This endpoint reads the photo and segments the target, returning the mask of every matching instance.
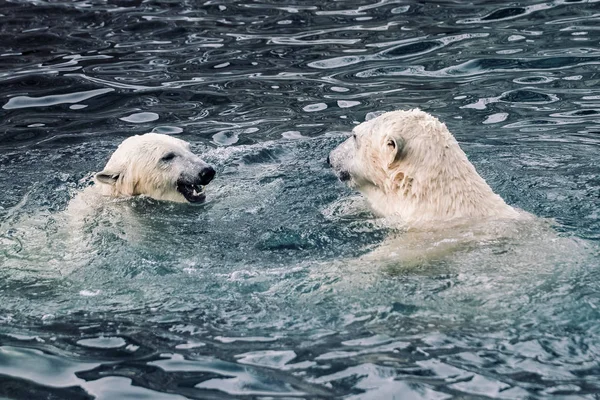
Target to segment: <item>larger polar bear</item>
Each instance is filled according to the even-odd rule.
[[[355,127],[352,136],[332,151],[329,156],[329,162],[340,179],[364,194],[375,212],[383,216],[397,218],[408,228],[428,229],[452,222],[461,222],[485,218],[514,219],[522,215],[503,201],[489,186],[477,172],[445,125],[431,115],[418,109],[388,112]]]
[[[525,277],[524,273],[542,273],[553,274],[556,268],[572,267],[576,265],[587,265],[597,252],[596,247],[575,237],[559,235],[551,228],[552,221],[536,217],[526,212],[514,209],[495,193],[478,173],[445,125],[429,114],[418,109],[388,112],[355,127],[352,136],[329,153],[329,162],[339,179],[361,192],[366,198],[375,212],[385,217],[386,225],[402,228],[400,232],[394,230],[389,237],[357,259],[346,260],[330,267],[332,271],[342,270],[345,282],[362,288],[370,279],[375,283],[380,276],[365,273],[374,266],[401,273],[423,266],[481,276],[482,280],[474,279],[478,284],[476,290],[489,287],[486,280],[491,271],[502,270],[502,276],[496,276],[498,282],[507,277],[518,279]]]

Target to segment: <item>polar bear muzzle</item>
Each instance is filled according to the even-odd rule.
[[[177,190],[189,203],[198,203],[204,201],[206,196],[204,192],[204,186],[211,182],[215,175],[215,170],[210,166],[208,166],[203,168],[197,176],[192,179],[186,176],[183,176],[178,179],[176,185]]]
[[[340,181],[346,182],[348,183],[352,178],[349,164],[354,156],[353,151],[352,137],[334,149],[327,157],[327,164],[329,164]]]

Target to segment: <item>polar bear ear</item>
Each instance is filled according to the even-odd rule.
[[[97,180],[101,183],[109,185],[115,185],[120,175],[120,173],[103,170],[105,171],[100,172],[95,175],[96,180]]]
[[[401,137],[394,137],[388,136],[385,141],[385,151],[387,155],[388,166],[389,166],[400,158],[405,142]]]

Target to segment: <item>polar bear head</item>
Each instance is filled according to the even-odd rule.
[[[189,144],[182,140],[163,134],[148,133],[143,135],[138,135],[125,139],[113,154],[103,170],[95,175],[96,181],[102,185],[104,194],[115,197],[145,195],[155,199],[179,202],[199,203],[205,199],[204,186],[212,180],[215,174],[215,170],[196,155],[191,152]]]
[[[398,216],[406,223],[416,226],[420,223],[454,219],[490,216],[514,216],[516,212],[497,196],[479,175],[444,124],[429,114],[418,109],[388,112],[355,127],[351,136],[331,152],[328,159],[338,178],[365,195],[376,213],[386,216]]]

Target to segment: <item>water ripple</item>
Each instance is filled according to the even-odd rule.
[[[99,89],[82,92],[78,92],[60,95],[52,95],[35,98],[24,96],[17,96],[10,98],[8,102],[1,108],[5,109],[14,109],[34,107],[45,107],[60,104],[69,104],[78,103],[93,97],[114,91],[114,89]]]

